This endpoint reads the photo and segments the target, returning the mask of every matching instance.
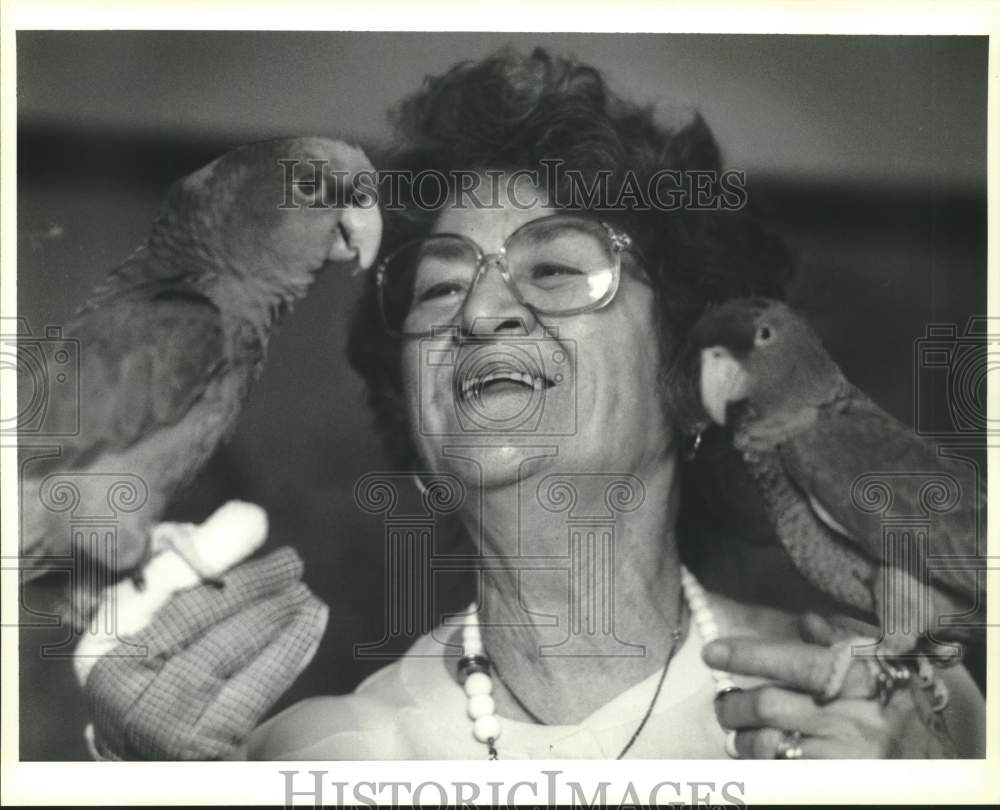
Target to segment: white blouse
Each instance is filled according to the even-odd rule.
[[[404,656],[368,677],[348,696],[307,698],[270,719],[255,730],[242,753],[255,760],[352,760],[487,759],[487,747],[475,739],[466,710],[467,698],[455,675],[461,628],[439,627],[414,643]],[[716,688],[712,670],[701,659],[702,640],[693,621],[686,638],[671,660],[652,714],[625,758],[698,759],[726,758],[724,729],[717,722],[713,704]],[[617,757],[640,723],[651,702],[662,670],[658,670],[641,682],[628,688],[576,725],[546,725],[501,718],[502,734],[496,744],[500,759],[611,759]],[[742,604],[715,593],[706,594],[721,636],[738,636],[774,640],[800,640],[796,616],[768,607]],[[962,757],[985,756],[985,703],[967,670],[958,666],[942,671],[952,695],[945,716]],[[736,685],[746,688],[761,684],[763,679],[733,675]]]
[[[487,759],[486,746],[475,740],[466,710],[467,697],[455,677],[456,647],[443,643],[450,638],[457,644],[457,629],[440,627],[416,641],[403,657],[371,675],[349,696],[312,698],[298,703],[263,724],[255,731],[248,751],[253,758],[301,760],[458,759]],[[650,719],[628,753],[627,758],[725,758],[725,732],[718,724],[714,710],[715,682],[711,671],[701,658],[702,641],[693,622],[686,637],[672,659]],[[563,758],[607,759],[616,757],[634,733],[651,702],[662,670],[658,670],[641,682],[628,688],[576,725],[542,725],[501,717],[502,734],[496,745],[500,759]],[[770,608],[741,605],[712,593],[711,607],[722,636],[731,635],[778,639],[798,636],[794,617]],[[752,686],[753,679],[734,677],[739,686]]]

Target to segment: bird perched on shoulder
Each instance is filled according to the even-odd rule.
[[[138,476],[149,493],[139,509],[119,513],[115,547],[91,549],[100,564],[119,573],[139,570],[153,549],[150,532],[175,494],[201,470],[220,443],[231,435],[253,382],[261,374],[273,328],[295,300],[304,296],[320,270],[329,263],[356,260],[363,268],[373,263],[381,238],[381,217],[374,195],[374,171],[362,150],[340,142],[315,136],[255,143],[237,148],[172,185],[147,241],[110,274],[62,331],[80,344],[79,397],[48,402],[55,425],[79,405],[79,432],[63,441],[59,457],[30,467],[22,491],[22,558],[39,562],[28,570],[34,574],[44,571],[46,558],[72,552],[64,521],[43,504],[38,491],[53,474],[82,473]],[[107,497],[105,493],[81,493],[81,497]],[[101,514],[99,507],[84,513]]]
[[[971,626],[943,625],[937,619],[981,609],[974,563],[977,553],[977,525],[984,516],[986,499],[973,467],[945,458],[847,380],[806,321],[781,301],[755,298],[730,300],[706,313],[693,329],[689,341],[700,356],[700,391],[703,408],[713,421],[728,428],[754,479],[780,540],[795,566],[813,585],[842,605],[876,618],[883,635],[876,641],[868,640],[867,658],[878,683],[887,689],[909,679],[927,689],[932,708],[943,708],[948,693],[927,662],[952,663],[957,649],[948,642],[972,639]],[[856,488],[873,475],[891,481],[894,513],[924,515],[927,482],[945,482],[954,497],[932,519],[929,544],[884,536],[882,517]],[[837,696],[852,656],[862,641],[843,645],[843,659],[827,686],[827,700]],[[968,563],[948,567],[947,560]]]

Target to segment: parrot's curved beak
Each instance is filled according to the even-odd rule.
[[[746,371],[727,349],[720,346],[713,346],[701,350],[700,393],[703,407],[713,421],[720,425],[725,425],[728,403],[747,397],[748,376]]]
[[[373,201],[365,206],[350,206],[342,211],[336,235],[328,258],[334,261],[349,261],[357,258],[359,271],[366,269],[374,263],[381,242],[382,230],[382,218],[377,204]]]

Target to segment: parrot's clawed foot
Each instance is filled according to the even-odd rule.
[[[921,656],[917,662],[917,682],[920,687],[927,688],[931,686],[938,677],[931,662],[927,657]]]
[[[937,642],[925,637],[921,641],[920,646],[921,658],[928,661],[938,668],[944,668],[953,666],[963,660],[964,650],[961,644],[943,643]]]
[[[936,712],[941,712],[947,707],[950,701],[950,692],[944,680],[939,677],[936,677],[932,686],[932,709]]]
[[[867,659],[874,686],[874,695],[883,706],[887,705],[897,689],[907,686],[913,690],[920,690],[927,695],[930,708],[935,714],[944,711],[951,697],[948,688],[930,659],[926,655],[898,657],[883,653],[878,653],[874,656]]]
[[[935,713],[941,712],[949,703],[949,690],[937,671],[940,667],[954,664],[953,647],[945,645],[935,646],[935,655],[911,652],[902,653],[888,649],[881,643],[869,638],[854,636],[834,643],[831,647],[834,656],[829,675],[822,694],[816,698],[822,705],[838,698],[847,679],[848,673],[855,660],[861,658],[867,666],[872,686],[871,697],[878,700],[882,706],[887,706],[896,690],[904,687],[919,690],[926,696],[924,703]],[[945,651],[950,654],[945,658],[938,653]]]
[[[943,711],[947,706],[950,700],[950,692],[945,682],[939,675],[932,661],[926,656],[922,656],[918,659],[917,668],[917,684],[929,694],[932,711],[937,712]],[[945,666],[950,665],[946,662]]]
[[[835,654],[829,676],[820,699],[823,704],[839,698],[852,664],[859,658],[863,660],[868,669],[872,686],[872,697],[878,699],[883,706],[887,705],[893,693],[899,688],[909,683],[915,672],[907,659],[894,656],[882,649],[878,643],[869,638],[854,636],[832,644],[831,649]]]
[[[914,672],[908,660],[896,658],[880,652],[867,660],[874,682],[874,695],[882,705],[886,707],[897,689],[908,684],[914,676]]]

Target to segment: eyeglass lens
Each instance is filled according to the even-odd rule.
[[[534,220],[514,233],[506,245],[506,267],[521,302],[542,313],[555,314],[572,312],[601,304],[614,287],[620,261],[607,230],[598,222],[581,217],[553,216]],[[434,327],[445,325],[454,319],[464,303],[476,277],[481,255],[473,242],[459,236],[442,234],[410,242],[395,252],[386,263],[381,293],[383,310],[390,330],[406,334],[429,334]]]

